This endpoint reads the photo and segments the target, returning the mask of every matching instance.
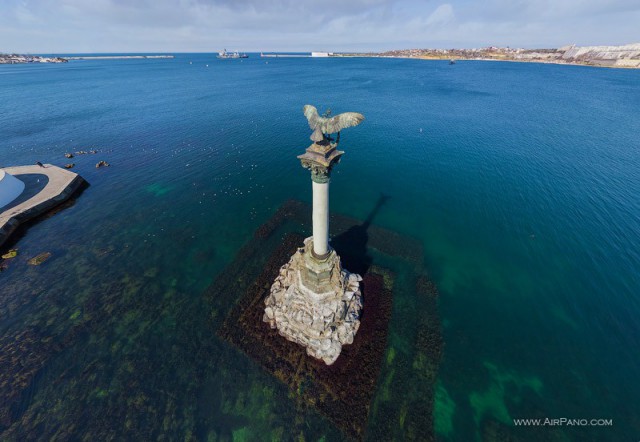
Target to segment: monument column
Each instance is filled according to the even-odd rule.
[[[313,237],[304,240],[304,244],[281,269],[266,298],[263,320],[284,337],[305,347],[308,354],[330,365],[338,358],[343,346],[352,343],[360,325],[359,319],[362,310],[361,277],[342,268],[339,255],[329,245],[329,187],[331,170],[339,161],[344,152],[337,150],[337,142],[328,135],[358,124],[365,118],[360,114],[346,113],[330,118],[320,117],[313,106],[305,106],[304,111],[314,132],[311,137],[313,142],[303,154],[298,156],[302,166],[311,171],[313,205],[312,212]]]
[[[337,145],[324,140],[323,141],[314,143],[306,149],[305,154],[297,156],[303,167],[311,170],[313,208],[312,215],[313,237],[313,255],[318,258],[326,258],[331,249],[328,243],[329,227],[329,187],[331,170],[339,161],[344,152],[337,150]]]
[[[327,175],[326,180],[319,180],[312,175],[313,211],[312,217],[313,225],[313,248],[314,254],[322,257],[328,254],[329,250],[328,240],[329,228],[329,185],[330,179]]]

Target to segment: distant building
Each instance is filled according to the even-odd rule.
[[[325,52],[311,52],[311,56],[314,57],[329,57],[329,56],[333,55],[333,53]]]

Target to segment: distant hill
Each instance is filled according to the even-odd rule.
[[[468,60],[492,60],[515,61],[567,64],[576,64],[607,67],[640,68],[640,43],[617,46],[589,46],[581,47],[573,45],[564,46],[556,49],[532,49],[491,47],[468,49],[406,49],[375,53],[336,54],[332,56],[398,57],[403,58]]]

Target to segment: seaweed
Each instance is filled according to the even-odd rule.
[[[86,242],[66,239],[65,248],[51,248],[55,256],[41,268],[32,268],[19,256],[9,272],[19,271],[30,279],[13,278],[2,282],[0,306],[0,440],[232,440],[235,436],[253,440],[337,440],[346,438],[375,440],[432,439],[433,386],[442,350],[435,288],[422,269],[421,245],[406,236],[351,218],[332,215],[332,235],[350,265],[366,258],[363,286],[365,308],[360,329],[353,344],[345,346],[338,361],[329,367],[307,356],[304,349],[284,339],[262,322],[262,301],[277,272],[310,231],[311,207],[297,201],[288,201],[255,233],[205,292],[186,293],[165,278],[163,266],[156,261],[129,259],[126,272],[106,272],[111,262],[142,254],[135,244],[124,243],[121,248],[98,242],[87,248]],[[52,284],[51,275],[66,280],[64,284]],[[72,266],[61,256],[73,256]]]
[[[392,370],[383,370],[393,303],[395,276],[393,271],[374,264],[370,254],[375,250],[408,261],[411,269],[423,269],[421,245],[412,239],[370,224],[371,216],[364,222],[338,215],[331,215],[332,232],[337,233],[332,242],[348,270],[362,272],[364,307],[361,326],[352,345],[344,346],[341,355],[333,365],[329,366],[308,356],[304,348],[285,339],[263,322],[264,300],[280,268],[303,242],[305,236],[301,233],[309,230],[310,206],[290,199],[278,209],[272,218],[257,230],[253,240],[246,244],[234,260],[207,291],[208,300],[218,302],[211,312],[220,312],[221,299],[234,303],[217,334],[241,350],[289,389],[289,396],[298,409],[315,410],[330,420],[346,437],[358,440],[400,437],[416,440],[434,440],[433,419],[434,385],[442,354],[442,340],[437,309],[437,289],[425,273],[414,276],[416,293],[421,306],[415,327],[415,356],[397,355],[392,347],[385,360]],[[262,252],[266,253],[270,248],[275,250],[257,266],[249,264]],[[393,401],[373,400],[377,394],[393,396]],[[274,248],[267,244],[269,237],[278,240]],[[421,378],[421,385],[415,385],[411,379]],[[405,403],[400,410],[397,406],[398,402]]]
[[[260,276],[252,283],[246,294],[232,311],[218,332],[221,337],[237,346],[258,362],[264,368],[289,387],[298,405],[314,407],[333,422],[348,435],[355,438],[362,437],[366,425],[369,408],[378,376],[380,363],[386,346],[387,326],[391,311],[392,294],[384,285],[383,276],[371,273],[364,275],[362,292],[368,306],[353,344],[345,347],[335,364],[328,366],[307,356],[304,348],[283,338],[262,321],[264,310],[264,298],[268,295],[270,286],[282,265],[287,261],[304,239],[302,235],[288,234],[271,257]],[[224,283],[213,287],[211,291],[225,291]]]

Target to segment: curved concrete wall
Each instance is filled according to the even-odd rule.
[[[10,203],[20,195],[25,188],[25,184],[21,181],[13,176],[7,173],[6,174],[4,170],[0,170],[0,209]]]

